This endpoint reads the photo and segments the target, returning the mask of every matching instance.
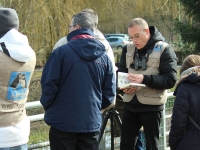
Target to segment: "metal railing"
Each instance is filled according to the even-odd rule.
[[[29,149],[32,149],[49,150],[48,132],[49,128],[44,122],[44,114],[38,114],[36,115],[28,116],[30,120],[31,124],[31,130],[29,139]],[[164,109],[162,112],[162,118],[160,128],[160,129],[159,150],[168,150],[170,149],[168,145],[168,138],[169,134],[171,117],[174,99],[173,98],[173,93],[168,93],[168,99],[165,105],[164,104]],[[109,150],[110,148],[110,140],[109,136],[110,134],[109,129],[107,130],[105,130],[105,132],[100,143],[100,150]],[[26,105],[26,109],[28,110],[36,108],[42,108],[40,101],[36,101],[32,102],[28,102]],[[116,139],[115,137],[116,142],[115,143],[116,146],[115,147],[116,150],[119,149],[119,142],[120,140],[118,136]],[[36,139],[33,138],[36,137]]]

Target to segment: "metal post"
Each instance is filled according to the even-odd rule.
[[[166,142],[166,112],[165,114],[166,108],[164,104],[164,109],[162,113],[163,115],[163,146],[164,150],[166,150],[167,145]]]
[[[113,113],[110,113],[110,121],[111,135],[111,150],[114,150],[114,118]]]

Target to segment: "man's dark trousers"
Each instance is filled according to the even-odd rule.
[[[76,133],[64,132],[51,127],[49,133],[50,146],[51,150],[98,150],[99,144],[98,140],[99,138],[99,132],[85,133]]]
[[[123,111],[122,128],[121,137],[120,150],[133,150],[135,149],[135,145],[138,137],[141,126],[143,126],[145,135],[146,145],[146,150],[158,150],[159,132],[159,128],[161,116],[161,112],[160,111],[152,112],[144,112],[136,113],[127,109],[124,107]]]

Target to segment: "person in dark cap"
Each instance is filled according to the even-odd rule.
[[[1,37],[11,29],[15,29],[18,30],[19,26],[19,21],[18,16],[15,10],[10,8],[0,8],[0,21],[1,19],[0,28],[0,35]]]
[[[25,106],[27,100],[28,94],[28,90],[31,78],[35,67],[36,61],[36,56],[34,51],[29,45],[27,37],[18,31],[19,27],[19,21],[18,16],[15,10],[10,8],[0,8],[0,58],[1,62],[0,73],[0,131],[0,150],[27,150],[28,148],[27,144],[28,142],[30,131],[30,121],[27,116]]]

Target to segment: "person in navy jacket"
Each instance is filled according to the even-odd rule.
[[[183,62],[182,66],[180,70],[180,75],[181,77],[176,87],[174,94],[176,96],[174,104],[171,124],[171,128],[169,136],[169,143],[171,150],[200,150],[200,131],[192,122],[189,118],[189,116],[195,121],[198,126],[200,126],[200,72],[200,56],[198,55],[188,55]]]
[[[73,16],[69,30],[70,32],[67,37],[68,43],[57,48],[53,51],[44,68],[41,81],[42,89],[42,95],[40,100],[45,110],[45,114],[44,121],[51,127],[49,135],[51,150],[98,150],[98,137],[102,122],[101,111],[112,103],[116,94],[116,81],[111,61],[105,52],[105,48],[101,42],[93,38],[93,30],[95,26],[93,15],[85,12],[81,12]]]

